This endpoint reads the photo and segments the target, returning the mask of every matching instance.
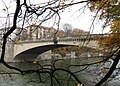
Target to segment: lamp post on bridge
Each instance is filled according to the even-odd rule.
[[[54,44],[57,45],[58,41],[56,36],[54,36],[53,39]]]

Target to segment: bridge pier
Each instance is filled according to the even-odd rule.
[[[14,62],[14,44],[12,43],[7,43],[6,46],[5,56],[4,60],[7,62]]]

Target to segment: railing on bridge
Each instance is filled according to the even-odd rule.
[[[65,41],[63,42],[68,41],[86,41],[90,40],[88,41],[93,40],[97,40],[97,35],[92,35],[88,36],[86,35],[82,35],[84,36],[76,37],[67,37],[61,38],[57,37],[57,40],[58,42],[62,42]],[[54,42],[53,39],[54,38],[48,38],[44,39],[40,39],[32,40],[26,40],[20,42],[24,43],[35,42]]]
[[[102,38],[109,35],[110,34],[91,34],[89,35],[83,35],[76,37],[65,37],[61,38],[57,37],[57,42],[63,42],[67,41],[65,42],[70,41],[78,41],[76,42],[87,41],[98,40],[98,36],[100,38],[101,37]],[[19,40],[20,43],[31,43],[44,42],[54,42],[54,39],[52,38],[44,38],[42,39],[27,40]],[[15,44],[20,44],[16,42]]]

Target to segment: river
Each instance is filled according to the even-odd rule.
[[[38,74],[35,73],[23,75],[17,74],[8,74],[11,73],[18,73],[18,72],[11,70],[5,67],[1,64],[0,65],[0,86],[50,86],[50,80],[46,74],[41,74],[43,83],[40,83],[40,80]],[[79,77],[79,78],[85,86],[94,86],[98,81],[99,80],[104,76],[106,71],[108,71],[107,68],[105,69],[104,67],[110,67],[110,62],[105,62],[107,63],[103,63],[94,65],[88,67],[84,66],[84,68],[82,65],[81,67],[77,66],[72,66],[69,68],[72,72],[76,72],[75,75]],[[101,58],[97,59],[99,58],[90,58],[86,57],[88,58],[81,58],[71,59],[73,60],[69,59],[59,60],[60,61],[56,62],[55,66],[59,68],[65,68],[69,66],[67,65],[71,65],[75,64],[73,65],[83,64],[87,63],[87,64],[91,62],[95,62],[101,60]],[[26,62],[22,63],[9,63],[9,64],[19,68],[28,70],[29,69],[37,69],[38,67],[39,66],[34,63],[31,63]],[[70,76],[65,73],[61,71],[60,70],[57,74],[56,72],[57,77],[62,84],[62,86],[66,86],[67,84],[66,85],[68,78]],[[111,80],[108,85],[106,84],[105,86],[120,86],[120,82],[119,80],[120,78],[118,77],[117,76],[114,80],[108,79]],[[43,65],[47,64],[48,65],[52,63],[54,61],[42,61],[41,64]],[[77,84],[69,82],[71,83],[70,84],[69,86],[77,86],[75,85]],[[80,70],[85,68],[86,67],[87,68],[83,71],[79,72],[76,71],[80,71]],[[56,86],[60,86],[57,84],[53,85]],[[51,66],[47,66],[45,67],[49,67]]]

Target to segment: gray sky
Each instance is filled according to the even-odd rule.
[[[77,28],[87,31],[89,31],[90,27],[91,26],[93,17],[95,14],[90,12],[89,9],[86,8],[84,12],[83,10],[78,10],[86,4],[80,4],[78,5],[77,5],[67,8],[64,12],[60,14],[61,16],[60,29],[64,23],[68,23],[72,25],[74,27],[72,28]],[[3,12],[4,7],[5,9],[5,4],[11,9],[10,10],[11,14],[13,10],[14,13],[15,7],[13,8],[12,6],[16,3],[12,1],[15,1],[13,0],[0,0],[0,7],[1,5],[0,9],[0,27],[2,27],[2,24],[1,23],[3,23],[3,18],[1,18],[1,17],[6,16],[4,11],[4,14]],[[102,33],[102,29],[101,25],[102,27],[102,22],[95,21],[94,23],[94,27],[92,27],[92,29],[94,28],[93,33]],[[50,22],[48,22],[46,23],[42,24],[46,26],[50,26]],[[104,33],[108,32],[108,28],[104,30],[103,33]],[[31,3],[36,3],[38,0],[36,0],[36,2],[35,1]],[[1,2],[4,1],[5,3],[6,4],[3,3]],[[50,0],[45,0],[48,1]],[[92,33],[92,30],[91,31]]]

